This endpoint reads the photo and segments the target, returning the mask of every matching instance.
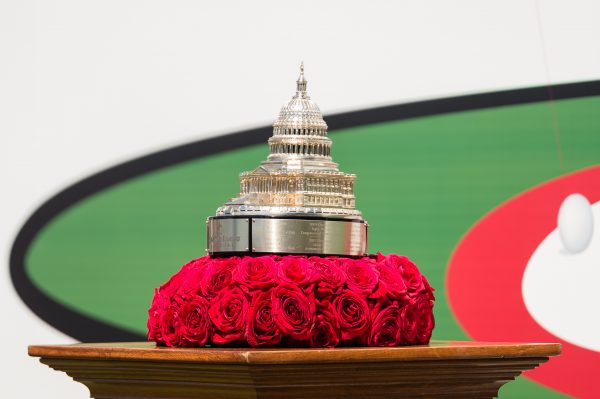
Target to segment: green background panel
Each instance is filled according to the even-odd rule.
[[[448,307],[445,290],[445,270],[453,249],[471,225],[501,203],[521,192],[550,179],[600,162],[600,96],[557,101],[554,108],[560,125],[557,133],[552,122],[552,108],[546,103],[509,106],[369,125],[332,132],[334,159],[343,171],[357,173],[357,205],[370,223],[370,251],[375,252],[407,254],[417,263],[436,289],[436,328],[433,339],[467,339]],[[27,271],[36,285],[55,300],[88,316],[141,334],[145,334],[146,312],[154,289],[179,269],[184,262],[204,254],[205,240],[205,218],[238,190],[238,173],[255,167],[268,154],[266,144],[228,152],[187,162],[132,179],[103,191],[72,206],[49,223],[36,238],[26,258]],[[565,397],[520,377],[518,382],[507,385],[501,394],[515,398],[554,398]]]

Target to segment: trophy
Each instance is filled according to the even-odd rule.
[[[282,107],[277,120],[273,125],[273,135],[268,141],[270,152],[266,160],[253,170],[240,174],[240,194],[217,209],[216,215],[207,219],[207,252],[211,255],[254,254],[300,254],[358,256],[367,255],[367,234],[368,226],[360,211],[355,208],[354,184],[356,175],[341,172],[331,156],[331,140],[327,135],[327,126],[317,105],[307,93],[307,81],[304,75],[304,67],[301,63],[299,77],[296,83],[296,94]]]
[[[327,137],[327,126],[318,107],[308,95],[304,68],[301,64],[295,95],[282,107],[268,143],[270,150],[268,157],[256,169],[240,174],[240,194],[217,209],[216,214],[207,219],[207,255],[191,261],[155,291],[148,318],[148,338],[162,345],[173,347],[231,346],[282,347],[389,346],[427,344],[434,325],[433,308],[433,289],[414,263],[404,256],[383,254],[369,255],[367,248],[367,223],[355,207],[354,184],[356,176],[340,171],[331,156],[331,139]]]

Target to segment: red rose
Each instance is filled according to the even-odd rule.
[[[211,260],[211,261],[207,266],[200,281],[195,283],[199,287],[201,292],[206,298],[210,299],[214,297],[222,290],[229,287],[231,285],[233,278],[233,271],[239,262],[239,258],[236,257],[220,259],[216,258]]]
[[[305,287],[313,282],[313,264],[306,257],[298,256],[285,256],[278,264],[279,266],[277,275],[281,284],[293,284],[298,286]]]
[[[305,294],[302,290],[295,286],[291,285],[277,286],[271,291],[273,307],[273,317],[275,322],[282,332],[287,335],[296,340],[308,340],[310,336],[310,331],[315,315],[315,305],[314,298]]]
[[[402,310],[402,315],[401,313],[403,334],[402,342],[405,344],[425,344],[429,342],[434,325],[434,321],[431,302],[426,295],[422,295],[412,299]]]
[[[426,294],[428,298],[430,301],[434,301],[435,299],[434,292],[434,288],[432,288],[425,276],[422,276],[423,281],[425,289]]]
[[[380,284],[382,284],[387,294],[392,298],[402,301],[408,299],[407,288],[404,282],[401,271],[395,267],[391,266],[386,261],[376,263],[379,273],[379,278]]]
[[[393,304],[382,309],[378,306],[375,307],[372,314],[372,323],[370,335],[368,341],[368,346],[395,346],[400,343],[402,336],[402,332],[401,311],[397,304]]]
[[[368,329],[370,325],[369,308],[364,297],[349,291],[345,291],[335,298],[333,303],[336,319],[341,330],[341,338],[345,341],[357,337],[361,337]]]
[[[168,308],[170,304],[170,298],[160,292],[159,289],[155,289],[155,292],[150,309],[148,311],[148,319],[147,326],[148,330],[147,335],[148,339],[157,341],[161,340],[162,335],[161,328],[161,319],[163,314]]]
[[[209,304],[207,300],[199,296],[193,296],[186,301],[181,307],[179,311],[180,324],[182,336],[181,341],[182,346],[205,346],[212,333],[212,327],[208,313]]]
[[[166,296],[171,297],[175,295],[179,290],[184,279],[185,275],[184,269],[186,266],[184,265],[181,270],[176,273],[169,278],[169,280],[159,287],[159,292]]]
[[[200,275],[204,270],[206,263],[210,261],[210,257],[206,256],[191,261],[187,263],[164,284],[159,289],[163,294],[171,297],[177,294],[184,294],[189,287],[194,285],[197,278],[196,275]]]
[[[433,312],[433,304],[431,300],[425,295],[418,298],[417,310],[419,315],[417,322],[416,344],[424,345],[429,343],[435,323]]]
[[[329,297],[338,292],[341,288],[346,279],[346,276],[343,268],[336,262],[336,258],[328,258],[328,259],[314,256],[309,259],[313,264],[313,268],[317,277],[317,284],[316,291],[318,296],[322,298]]]
[[[369,295],[374,291],[378,283],[379,279],[378,273],[375,267],[374,261],[368,258],[355,259],[343,258],[339,258],[345,265],[345,270],[347,278],[346,281],[346,285],[349,290],[357,293]]]
[[[416,265],[406,257],[391,254],[386,257],[386,261],[389,265],[398,269],[401,273],[405,284],[407,288],[407,292],[408,296],[413,297],[422,292],[425,288],[422,277],[422,275]]]
[[[275,276],[276,265],[272,257],[267,256],[255,257],[246,256],[241,260],[233,271],[233,279],[250,291],[257,290],[265,290],[275,285],[276,281]]]
[[[338,330],[335,326],[335,322],[323,314],[318,314],[311,330],[309,346],[314,347],[336,347],[339,343],[339,339]]]
[[[157,342],[170,346],[179,346],[181,339],[181,320],[179,316],[179,311],[182,302],[180,296],[172,300],[169,306],[162,314],[160,322],[161,326],[160,333],[160,340]]]
[[[194,261],[190,262],[183,267],[179,273],[181,275],[180,286],[178,293],[185,295],[194,295],[199,293],[199,285],[208,267],[214,261],[210,257],[206,256],[197,259]]]
[[[405,345],[410,345],[415,344],[416,340],[417,332],[417,321],[418,317],[417,310],[413,303],[409,303],[404,306],[401,313],[402,325],[402,343]]]
[[[246,337],[249,345],[253,347],[262,346],[270,346],[278,344],[282,340],[282,335],[273,318],[273,312],[271,296],[269,292],[256,292],[253,297],[247,316],[246,331]]]
[[[230,290],[222,290],[217,297],[212,300],[210,304],[209,313],[214,329],[212,340],[215,344],[225,344],[233,342],[240,341],[244,335],[246,317],[249,305],[246,297],[243,291],[236,287]]]

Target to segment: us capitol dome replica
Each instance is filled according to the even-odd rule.
[[[296,93],[281,109],[278,119],[273,125],[273,135],[268,141],[270,152],[268,158],[252,171],[242,173],[240,177],[240,194],[218,209],[215,216],[208,219],[208,252],[212,254],[239,252],[323,254],[359,256],[367,254],[367,223],[355,207],[354,184],[356,176],[340,171],[331,156],[331,139],[327,137],[327,126],[317,104],[308,96],[303,64],[296,85]],[[249,230],[246,223],[251,223]]]
[[[225,346],[234,347],[299,347],[388,346],[428,344],[434,326],[433,307],[434,300],[433,289],[414,263],[404,256],[383,254],[369,255],[367,248],[367,223],[355,206],[354,183],[357,176],[340,171],[331,156],[331,140],[327,135],[327,126],[317,105],[308,95],[304,68],[301,64],[295,95],[282,107],[268,142],[270,153],[254,170],[240,174],[240,193],[217,209],[216,214],[207,219],[207,255],[191,261],[156,290],[148,314],[148,339],[162,346],[179,347]]]

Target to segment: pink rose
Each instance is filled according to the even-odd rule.
[[[248,291],[261,290],[265,290],[275,285],[276,282],[275,277],[276,264],[273,259],[273,257],[268,256],[254,257],[246,256],[241,260],[233,271],[233,279],[237,282],[245,287]]]
[[[247,315],[246,332],[246,337],[249,345],[253,347],[264,346],[272,346],[281,342],[282,334],[275,322],[273,316],[273,310],[271,296],[269,292],[263,292],[257,291],[254,295]]]
[[[243,291],[236,287],[230,290],[222,290],[217,297],[211,300],[209,311],[209,315],[213,325],[214,329],[212,340],[215,344],[224,344],[241,341],[244,335],[246,317],[249,305],[246,296]]]
[[[182,336],[181,341],[182,346],[187,346],[191,347],[200,346],[204,346],[212,335],[212,327],[208,313],[209,305],[208,301],[202,297],[198,296],[193,296],[183,303],[179,311],[180,324]]]
[[[333,300],[333,305],[337,322],[341,330],[341,337],[343,341],[349,340],[357,337],[361,337],[368,329],[370,325],[370,314],[368,305],[364,297],[356,293],[349,291],[344,291]]]
[[[310,336],[310,331],[315,315],[315,304],[313,296],[308,296],[298,287],[291,285],[284,285],[273,288],[271,291],[273,307],[273,319],[282,332],[287,335],[296,340],[308,340]]]
[[[347,279],[346,280],[346,285],[350,291],[368,295],[374,292],[379,280],[378,272],[377,272],[374,261],[368,258],[355,259],[343,258],[339,258],[344,262]]]
[[[310,260],[303,256],[285,256],[279,263],[278,272],[277,276],[281,284],[293,284],[301,287],[305,287],[313,282],[313,266]]]

